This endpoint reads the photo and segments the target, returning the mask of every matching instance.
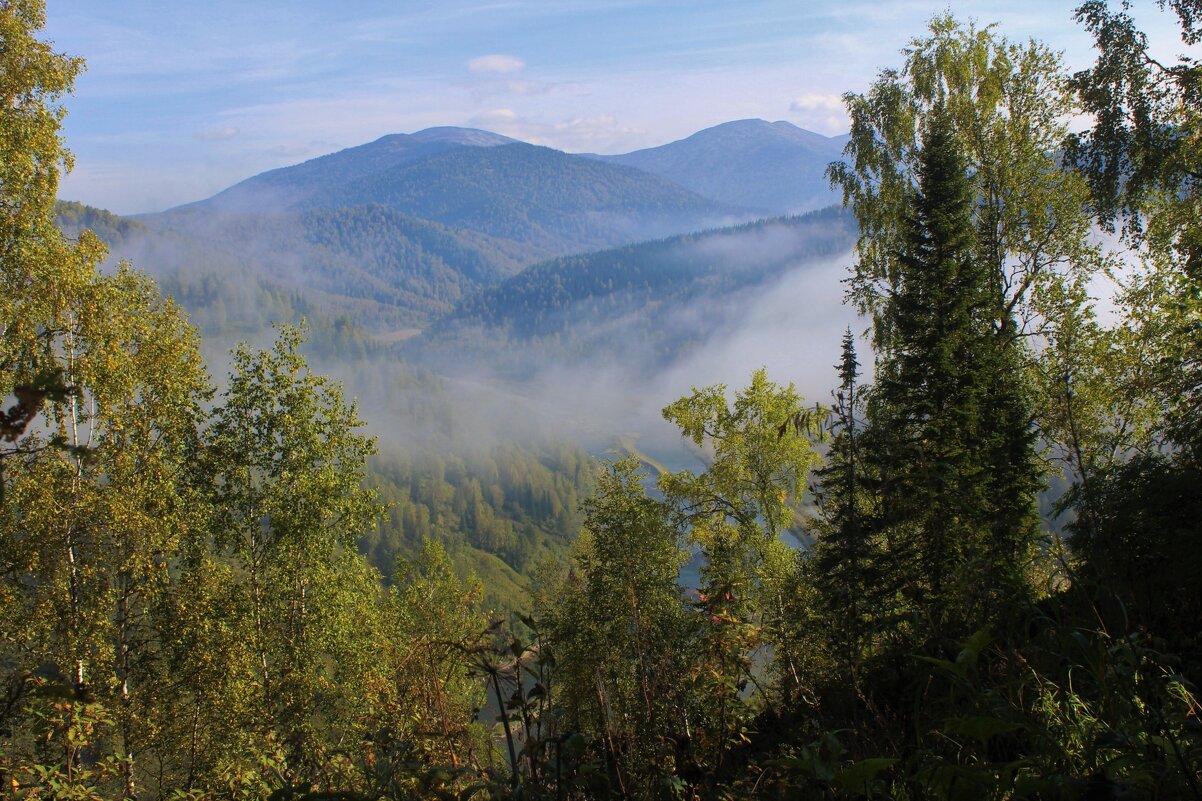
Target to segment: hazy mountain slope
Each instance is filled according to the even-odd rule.
[[[489,370],[509,378],[524,378],[553,362],[574,363],[595,360],[622,360],[627,368],[654,370],[671,363],[684,351],[721,332],[716,318],[703,311],[721,305],[738,314],[740,292],[763,284],[799,265],[844,253],[853,242],[854,228],[850,216],[832,208],[798,217],[776,219],[576,256],[564,257],[530,267],[516,276],[468,298],[406,346],[406,354],[427,364]]]
[[[180,295],[225,308],[205,323],[247,330],[267,322],[248,298],[274,294],[273,308],[319,310],[330,319],[345,317],[386,341],[411,335],[474,294],[537,262],[747,220],[747,206],[769,207],[816,201],[815,179],[837,153],[841,142],[780,123],[746,120],[718,126],[672,144],[605,160],[571,155],[471,129],[444,128],[397,135],[255,177],[198,204],[126,220],[91,215],[111,241],[115,257],[130,257],[170,283]],[[777,269],[747,256],[748,269],[715,268],[704,255],[664,256],[686,251],[687,238],[672,245],[650,245],[541,266],[499,294],[480,297],[501,306],[483,310],[466,303],[416,347],[415,353],[452,344],[429,345],[439,335],[461,343],[467,325],[483,326],[506,341],[517,335],[526,345],[556,341],[560,351],[606,349],[605,326],[629,327],[631,315],[666,359],[697,334],[687,326],[661,326],[649,309],[736,290]],[[739,196],[742,206],[715,202],[651,172],[616,162],[629,162],[668,175],[715,195]],[[555,331],[558,318],[581,302],[587,306],[571,330]],[[515,309],[529,307],[532,318],[492,319],[500,307]],[[604,279],[612,292],[586,292],[581,282]],[[753,227],[757,237],[779,235]]]
[[[556,255],[608,247],[750,218],[756,214],[745,208],[729,206],[698,195],[660,177],[636,169],[521,143],[490,132],[457,128],[433,128],[413,134],[397,134],[299,164],[256,175],[208,199],[159,214],[138,217],[150,225],[156,218],[219,212],[226,215],[383,205],[413,217],[520,243],[527,264]]]
[[[745,219],[748,212],[720,205],[644,172],[530,145],[515,144],[491,148],[459,148],[343,185],[320,202],[333,206],[370,202],[388,205],[410,215],[564,253],[608,246],[695,229],[734,218]]]
[[[306,305],[332,317],[347,315],[368,330],[381,334],[419,327],[448,310],[464,296],[516,273],[529,257],[528,249],[475,232],[452,229],[435,222],[414,219],[388,207],[377,205],[278,213],[221,213],[192,207],[130,221],[101,211],[73,204],[61,206],[60,221],[67,232],[90,226],[109,244],[113,259],[128,258],[178,292],[191,298],[206,298],[210,307],[220,300],[223,314],[208,316],[208,307],[192,310],[212,335],[228,324],[240,332],[270,323],[246,299],[263,289],[282,291],[297,299],[291,306]]]
[[[824,174],[829,163],[840,159],[847,136],[828,137],[802,129],[783,121],[773,122],[754,119],[729,122],[700,131],[687,138],[661,146],[621,155],[596,157],[608,162],[634,167],[660,176],[702,195],[726,204],[761,209],[777,214],[796,213],[816,209],[838,202],[839,198],[829,187]]]
[[[55,208],[56,220],[60,229],[73,236],[88,228],[111,248],[122,246],[126,242],[146,235],[150,232],[145,226],[134,220],[117,215],[111,212],[74,201],[58,201]]]

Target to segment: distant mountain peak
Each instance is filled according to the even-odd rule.
[[[744,128],[749,129],[762,129],[773,128],[779,126],[786,126],[789,128],[798,128],[796,126],[784,121],[770,122],[761,118],[746,118],[744,119],[734,120],[712,126],[696,133],[703,133]]]
[[[686,138],[660,146],[621,155],[598,157],[607,161],[641,169],[667,179],[701,195],[729,205],[760,209],[776,214],[793,213],[815,209],[838,202],[839,198],[829,187],[825,174],[828,164],[841,159],[847,135],[831,137],[803,129],[786,121],[769,122],[762,119],[744,119],[723,123],[697,132]]]
[[[752,136],[781,138],[801,144],[815,144],[820,146],[831,141],[842,141],[846,135],[832,137],[802,128],[788,121],[780,120],[771,122],[758,118],[750,118],[722,123],[702,130],[681,141],[698,140],[736,136]],[[676,143],[671,143],[662,147],[668,147]]]
[[[480,146],[485,147],[516,143],[520,141],[506,136],[485,130],[450,126],[437,126],[428,128],[409,134],[411,138],[426,142],[441,142],[472,146]]]
[[[268,171],[247,179],[206,200],[180,207],[205,207],[236,211],[255,211],[268,207],[277,209],[302,205],[335,184],[348,183],[461,147],[489,147],[518,144],[517,140],[484,130],[444,126],[428,128],[411,134],[402,133],[388,134],[370,142],[323,155],[298,164]]]

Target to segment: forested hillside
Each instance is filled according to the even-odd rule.
[[[699,313],[703,307],[713,304],[740,309],[739,294],[770,286],[785,274],[845,254],[855,238],[851,217],[832,209],[799,217],[768,220],[578,256],[565,257],[532,266],[508,280],[470,296],[406,346],[406,352],[428,364],[441,364],[452,370],[486,370],[522,378],[554,364],[609,363],[620,361],[633,372],[659,370],[676,362],[685,350],[728,333],[720,316]]]
[[[381,203],[411,215],[563,253],[687,230],[740,215],[751,216],[746,211],[718,204],[639,170],[614,166],[536,146],[516,143],[487,148],[462,147],[344,184],[306,205],[342,206],[363,203]]]
[[[487,580],[489,571],[502,573],[501,583],[485,580],[485,592],[495,607],[525,609],[528,578],[541,561],[564,559],[580,526],[580,503],[593,492],[596,470],[591,458],[579,447],[561,440],[543,443],[501,444],[479,454],[458,455],[419,451],[408,454],[396,453],[380,457],[371,465],[371,482],[388,508],[387,519],[375,530],[364,534],[359,541],[360,548],[387,579],[392,577],[398,558],[418,555],[424,541],[439,541]],[[496,557],[506,567],[480,568],[493,563],[485,555]]]
[[[478,290],[493,285],[539,260],[747,219],[754,213],[707,199],[648,173],[519,143],[478,131],[433,132],[400,135],[248,179],[211,199],[164,212],[128,219],[66,203],[59,211],[60,223],[72,234],[94,224],[97,235],[108,244],[111,257],[148,265],[157,279],[186,288],[206,282],[230,287],[220,306],[235,309],[230,325],[262,328],[264,320],[240,319],[254,315],[254,304],[237,302],[262,290],[301,297],[331,317],[347,317],[387,341],[408,337]]]
[[[824,406],[749,364],[746,386],[708,385],[662,401],[662,416],[699,457],[691,469],[662,464],[653,479],[634,456],[600,463],[552,435],[544,415],[506,416],[498,384],[480,384],[488,403],[466,410],[443,398],[451,381],[413,368],[385,374],[390,354],[334,355],[368,400],[363,408],[305,359],[303,327],[280,326],[265,346],[244,342],[209,372],[198,331],[160,286],[130,265],[108,265],[105,244],[81,222],[123,242],[151,224],[55,203],[61,171],[71,164],[60,136],[62,104],[84,64],[44,42],[42,1],[0,3],[0,510],[0,797],[15,799],[260,799],[322,801],[521,799],[1202,799],[1202,547],[1202,219],[1199,67],[1191,57],[1155,59],[1127,6],[1085,1],[1075,19],[1094,40],[1096,64],[1071,76],[1049,47],[940,14],[864,92],[845,96],[853,127],[843,160],[829,169],[857,229],[845,287],[870,327],[864,348],[849,329],[840,341],[778,344],[829,350],[838,380]],[[710,265],[701,283],[738,280],[701,256],[709,246],[791,236],[809,225],[847,237],[847,217],[826,213],[540,266],[548,310],[606,301],[612,275],[622,304],[651,289],[688,297],[687,264]],[[557,330],[553,314],[523,330],[510,305],[485,303],[463,312],[535,340]],[[1171,0],[1160,7],[1189,48],[1202,42],[1202,2]],[[417,425],[370,435],[362,418],[380,394]],[[1040,516],[1036,496],[1052,480],[1072,485],[1060,505],[1062,537]],[[1108,273],[1116,284],[1105,315],[1088,290]],[[221,295],[224,272],[175,289]],[[543,297],[520,277],[500,297]],[[812,537],[792,548],[783,535],[801,524]],[[1098,228],[1123,245],[1123,271]],[[687,562],[699,566],[696,586],[681,586]],[[651,252],[649,271],[623,259]],[[300,308],[280,293],[281,312]]]
[[[254,212],[226,215],[187,210],[141,219],[128,219],[66,203],[59,210],[60,221],[69,234],[99,223],[94,232],[109,246],[113,256],[153,265],[157,279],[186,289],[206,282],[225,294],[221,306],[238,307],[231,325],[260,330],[277,318],[263,316],[252,320],[256,304],[244,302],[248,286],[299,296],[320,304],[327,314],[353,316],[358,324],[378,334],[388,334],[423,325],[472,291],[495,283],[521,269],[530,254],[515,244],[413,218],[383,206],[355,206],[290,214]],[[202,314],[211,309],[188,306]]]
[[[702,197],[651,173],[522,143],[475,146],[437,140],[416,146],[389,149],[390,137],[378,142],[252,178],[208,200],[141,218],[144,223],[185,231],[214,217],[219,223],[248,214],[253,218],[288,212],[382,206],[406,216],[447,226],[469,237],[473,234],[508,242],[529,260],[632,242],[752,217],[755,212]]]

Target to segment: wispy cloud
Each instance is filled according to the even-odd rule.
[[[802,127],[826,134],[842,133],[848,129],[849,121],[841,95],[832,93],[819,93],[809,92],[798,97],[790,103],[789,108],[797,117]]]
[[[214,127],[206,128],[196,132],[195,136],[202,141],[220,141],[229,140],[237,137],[240,132],[239,128],[231,126],[216,126]]]
[[[510,74],[518,72],[525,68],[526,62],[516,56],[504,54],[492,54],[474,58],[469,61],[467,65],[470,71],[477,74]]]
[[[824,111],[829,112],[836,111],[842,111],[844,107],[841,96],[834,94],[827,94],[807,93],[796,99],[790,105],[790,110],[800,112]]]
[[[526,117],[509,108],[496,108],[479,113],[468,120],[469,125],[486,129],[534,144],[545,145],[569,151],[608,151],[621,148],[629,142],[643,137],[646,131],[637,127],[620,125],[615,113],[604,113],[588,116],[577,116],[555,120],[548,120]]]

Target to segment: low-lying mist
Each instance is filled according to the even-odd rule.
[[[852,240],[849,219],[836,210],[756,223],[544,262],[502,282],[517,266],[511,254],[487,250],[483,239],[440,238],[445,231],[416,221],[396,236],[359,243],[357,254],[312,240],[335,230],[326,221],[265,214],[234,219],[186,210],[163,216],[174,223],[126,221],[80,206],[76,227],[93,226],[111,244],[114,259],[127,257],[156,277],[201,328],[214,381],[224,385],[234,345],[270,346],[274,325],[305,321],[310,330],[306,351],[314,370],[340,379],[384,451],[480,452],[501,443],[571,440],[598,454],[631,445],[668,463],[695,458],[659,410],[697,386],[724,383],[734,391],[761,365],[777,383],[794,383],[808,403],[825,403],[834,384],[841,332],[865,327],[841,300]],[[396,228],[388,212],[379,210],[341,220],[349,233]],[[493,274],[448,267],[469,282],[443,283],[442,264],[484,258],[498,267]],[[420,239],[421,259],[397,250],[398,244]],[[440,308],[453,311],[406,342]],[[406,290],[423,287],[429,292],[418,307]]]
[[[828,231],[772,225],[757,229],[714,234],[680,243],[672,257],[684,265],[705,263],[705,272],[658,294],[638,292],[608,306],[594,294],[554,311],[551,335],[519,336],[503,324],[470,326],[470,335],[433,328],[422,337],[446,337],[437,347],[417,349],[421,366],[398,362],[400,373],[420,374],[427,380],[398,385],[383,364],[370,377],[339,364],[322,365],[343,377],[383,445],[395,447],[477,447],[505,439],[571,438],[595,454],[632,446],[668,464],[695,463],[695,452],[661,416],[663,406],[699,387],[723,382],[733,391],[745,385],[754,369],[765,366],[771,379],[782,384],[793,383],[809,404],[827,402],[837,381],[835,368],[844,329],[865,327],[842,298],[851,249],[815,255],[815,237],[838,238]],[[507,318],[537,313],[519,309]],[[419,424],[413,417],[420,409],[426,413]]]

